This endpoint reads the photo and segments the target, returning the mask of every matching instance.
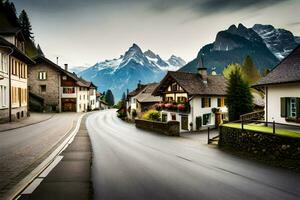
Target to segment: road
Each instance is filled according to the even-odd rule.
[[[0,132],[0,197],[13,187],[18,182],[28,174],[49,155],[55,146],[65,137],[67,132],[71,130],[73,126],[77,121],[80,115],[76,113],[61,113],[63,114],[58,114],[46,121],[25,127],[3,132]]]
[[[183,199],[187,200],[192,199],[220,199],[224,200],[247,199],[285,200],[292,199],[300,199],[300,174],[287,170],[271,167],[252,161],[236,157],[222,151],[215,147],[209,146],[203,143],[200,135],[198,141],[194,138],[182,137],[168,137],[149,132],[136,129],[134,125],[128,124],[119,120],[116,116],[115,110],[103,111],[94,114],[89,117],[86,122],[93,148],[94,155],[93,160],[92,173],[94,189],[94,199]]]

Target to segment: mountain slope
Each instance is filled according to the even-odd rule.
[[[284,29],[276,29],[271,25],[267,25],[255,24],[252,29],[261,37],[267,46],[276,57],[281,60],[291,53],[297,46],[298,45],[293,34],[291,32]]]
[[[149,50],[143,53],[139,46],[134,43],[125,54],[121,56],[117,59],[109,60],[97,63],[93,66],[79,73],[79,77],[80,76],[91,81],[97,85],[102,92],[108,89],[112,90],[117,101],[122,97],[122,93],[127,91],[135,89],[138,82],[142,80],[142,83],[159,82],[163,77],[166,73],[165,69],[166,70],[170,69],[171,67],[168,62],[161,59],[159,55],[156,54]],[[177,69],[182,66],[178,65]]]
[[[242,63],[244,59],[247,55],[250,55],[256,65],[261,72],[266,68],[272,68],[284,57],[297,46],[296,40],[299,38],[294,37],[292,33],[283,29],[275,29],[273,26],[256,24],[253,28],[247,28],[240,23],[237,28],[234,24],[227,29],[218,33],[214,42],[201,48],[196,58],[180,69],[180,71],[192,72],[196,72],[201,56],[205,66],[210,70],[215,66],[217,73],[222,73],[223,69],[229,64],[234,63]]]

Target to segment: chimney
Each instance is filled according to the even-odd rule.
[[[140,89],[142,85],[141,82],[141,81],[140,79],[137,85],[137,88]]]
[[[66,72],[67,70],[68,72],[68,64],[64,64]]]
[[[199,67],[201,68],[198,68],[198,73],[202,79],[204,83],[207,83],[207,76],[208,76],[207,72],[207,68],[203,67]]]

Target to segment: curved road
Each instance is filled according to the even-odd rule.
[[[136,129],[134,125],[128,124],[118,119],[115,110],[101,111],[90,116],[86,121],[92,143],[94,153],[92,174],[95,194],[94,195],[95,199],[195,199],[220,199],[224,200],[245,199],[256,199],[277,200],[300,199],[300,174],[285,170],[271,167],[251,161],[242,159],[223,152],[216,148],[211,147],[202,143],[198,140],[181,137],[168,137],[149,132]]]

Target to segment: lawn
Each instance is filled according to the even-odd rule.
[[[249,124],[251,125],[247,124],[249,125],[244,125],[244,129],[252,131],[262,132],[264,133],[273,134],[273,128],[271,127],[267,127],[263,125]],[[275,132],[275,134],[284,136],[300,138],[300,133],[299,133],[292,131],[284,129],[277,129],[276,127]],[[230,123],[226,124],[223,124],[222,126],[234,128],[242,129],[241,123]]]

